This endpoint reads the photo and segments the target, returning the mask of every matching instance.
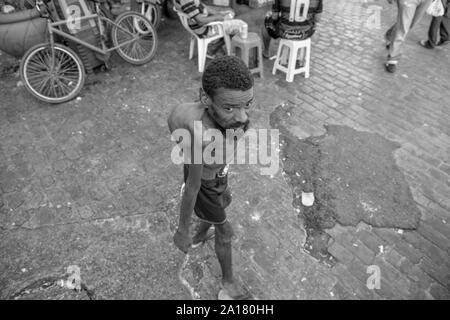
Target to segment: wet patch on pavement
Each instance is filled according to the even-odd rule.
[[[337,224],[348,226],[356,226],[361,221],[374,227],[389,228],[416,229],[421,216],[404,176],[395,163],[393,152],[400,147],[397,143],[388,140],[379,135],[355,130],[345,126],[325,126],[326,131],[324,135],[300,139],[291,133],[289,122],[295,107],[294,103],[288,102],[277,107],[270,117],[271,126],[280,130],[281,154],[284,176],[288,181],[293,191],[293,204],[303,221],[308,236],[304,247],[312,256],[329,265],[334,265],[336,261],[327,249],[331,239],[325,230],[333,228]],[[314,205],[308,207],[302,204],[302,192],[313,192],[315,197]]]

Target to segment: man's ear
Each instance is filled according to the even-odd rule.
[[[200,100],[203,105],[207,106],[211,105],[211,99],[206,93],[203,88],[200,88],[199,90]]]

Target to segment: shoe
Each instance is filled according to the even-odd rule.
[[[386,63],[385,66],[386,71],[390,73],[394,73],[396,72],[396,68],[397,68],[396,64],[388,63]]]
[[[423,47],[427,49],[434,49],[434,47],[430,44],[429,40],[422,40],[418,42],[420,43],[419,44]]]
[[[439,41],[437,45],[438,46],[444,46],[449,44],[450,42],[449,40],[445,41]]]

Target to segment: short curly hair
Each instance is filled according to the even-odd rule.
[[[216,90],[220,88],[233,89],[244,91],[251,89],[254,83],[253,77],[249,69],[242,60],[234,56],[224,56],[215,59],[208,65],[203,74],[202,81],[202,85],[203,89],[208,96],[213,97]]]

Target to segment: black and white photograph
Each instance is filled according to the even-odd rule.
[[[193,318],[267,316],[286,319],[289,306],[298,312],[312,300],[450,300],[450,0],[0,0],[0,300],[145,300],[168,316]]]

